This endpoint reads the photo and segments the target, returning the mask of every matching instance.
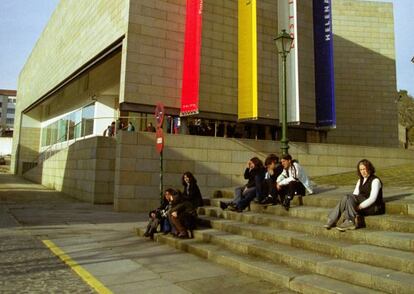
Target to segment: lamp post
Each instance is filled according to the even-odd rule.
[[[286,59],[291,49],[293,38],[285,31],[287,30],[282,30],[280,34],[274,39],[279,53],[282,59],[283,72],[282,76],[283,80],[282,85],[282,129],[281,150],[283,155],[288,154],[289,145],[288,144],[289,141],[287,137],[287,86],[286,63]]]

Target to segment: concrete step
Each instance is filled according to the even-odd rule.
[[[284,216],[290,216],[298,218],[321,221],[325,223],[328,215],[331,209],[329,208],[310,206],[301,206],[293,204],[290,210],[286,211],[281,205],[267,206],[251,203],[250,207],[252,211]],[[371,216],[365,217],[365,223],[367,228],[399,232],[414,233],[414,218],[409,216],[384,214],[386,215]],[[217,198],[215,199],[211,199],[211,206],[219,207],[219,201],[227,201],[223,198]]]
[[[271,261],[277,264],[284,264],[290,268],[330,277],[345,282],[389,293],[411,293],[414,286],[413,275],[401,272],[344,260],[339,260],[326,255],[281,244],[273,244],[269,242],[258,240],[213,229],[199,230],[195,232],[196,239],[206,241],[242,255],[248,255],[262,258],[264,260]]]
[[[168,244],[174,247],[194,254],[220,264],[225,265],[238,270],[242,272],[268,281],[278,285],[300,293],[338,293],[349,294],[353,293],[358,294],[384,293],[382,292],[343,282],[316,274],[310,274],[303,271],[293,270],[287,267],[283,264],[273,263],[267,260],[233,252],[215,244],[208,243],[202,240],[193,239],[189,240],[183,240],[160,234],[156,234],[154,240]],[[138,235],[144,235],[145,227],[137,228]]]
[[[414,194],[410,193],[406,191],[399,192],[401,193],[394,192],[384,196],[384,200],[386,203],[386,213],[389,214],[405,215],[414,216]],[[338,202],[345,193],[339,192],[325,192],[325,193],[309,195],[302,198],[302,204],[306,206],[315,206],[320,207],[331,208],[335,207]],[[293,204],[298,204],[298,199],[294,199]]]
[[[372,230],[368,228],[350,231],[342,233],[335,229],[327,230],[323,227],[324,222],[306,219],[297,218],[286,216],[281,216],[256,212],[246,212],[240,213],[228,211],[224,211],[216,207],[201,207],[199,210],[199,215],[238,221],[247,224],[260,225],[283,230],[287,230],[298,233],[304,233],[311,236],[320,237],[336,240],[344,240],[359,243],[400,250],[404,250],[414,252],[414,233],[409,233],[393,232]]]
[[[335,258],[339,258],[354,262],[357,262],[404,272],[414,274],[414,254],[410,252],[364,244],[357,244],[344,240],[333,240],[323,237],[318,237],[307,234],[272,228],[266,226],[246,224],[241,222],[214,218],[204,218],[204,220],[209,222],[210,226],[215,229],[255,239],[275,243],[275,246],[285,245],[308,250],[325,254]]]
[[[387,214],[408,215],[414,217],[414,193],[412,188],[403,188],[397,189],[385,189],[384,194],[384,200],[386,203],[386,210]],[[333,208],[344,195],[352,193],[354,187],[340,187],[323,186],[315,188],[315,194],[302,197],[302,201],[301,204],[307,206],[312,206],[328,208]],[[213,198],[226,198],[226,200],[232,199],[234,195],[234,189],[230,188],[228,189],[215,191]],[[299,198],[296,196],[292,202],[293,205],[299,205]]]

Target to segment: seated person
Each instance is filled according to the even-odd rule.
[[[253,157],[248,161],[247,166],[244,173],[244,178],[249,181],[243,186],[235,189],[235,197],[230,203],[220,202],[220,207],[223,209],[229,208],[231,210],[240,212],[244,210],[249,205],[251,201],[255,198],[259,201],[262,196],[262,186],[265,172],[262,161],[258,157]]]
[[[300,164],[292,159],[291,155],[287,154],[282,156],[281,163],[283,167],[282,173],[278,176],[277,181],[277,190],[283,201],[283,205],[287,211],[290,207],[290,202],[294,197],[296,195],[300,195],[304,196],[307,190],[309,194],[313,193],[312,187],[310,181],[303,168],[299,165]]]
[[[191,202],[193,206],[194,209],[197,209],[199,207],[203,206],[203,201],[201,193],[199,188],[197,184],[197,181],[191,172],[185,172],[182,176],[182,182],[184,189],[183,194],[183,198]]]
[[[144,234],[145,237],[149,237],[153,240],[153,235],[158,232],[158,224],[161,228],[161,232],[165,234],[169,233],[171,230],[171,226],[168,219],[168,211],[170,207],[170,203],[171,197],[166,191],[163,199],[159,208],[156,209],[149,212],[149,220],[146,231]]]
[[[171,195],[172,200],[171,203],[171,207],[169,211],[169,219],[176,232],[176,236],[179,238],[189,238],[188,230],[192,230],[196,225],[190,222],[194,220],[195,210],[191,202],[183,198],[180,191],[172,189],[167,189],[168,194]]]
[[[259,203],[264,204],[268,204],[275,205],[281,202],[278,197],[278,192],[276,188],[276,180],[278,176],[282,173],[283,169],[282,165],[279,162],[279,158],[274,154],[270,154],[265,160],[266,173],[263,185],[263,191],[264,199]]]
[[[357,228],[356,219],[357,215],[363,216],[385,214],[385,204],[383,200],[382,187],[382,182],[375,174],[375,169],[373,165],[369,160],[364,159],[359,161],[357,167],[357,172],[359,179],[356,184],[356,186],[352,195],[345,195],[336,206],[328,215],[328,220],[324,227],[328,229],[335,227],[337,222],[343,213],[344,222],[340,225],[336,227],[339,231],[351,230]]]

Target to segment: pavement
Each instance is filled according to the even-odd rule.
[[[112,211],[112,205],[94,205],[78,201],[63,194],[6,173],[0,173],[0,293],[170,293],[292,293],[288,290],[254,277],[248,276],[232,269],[209,262],[201,258],[137,236],[135,230],[138,223],[147,221],[147,214],[120,213]]]

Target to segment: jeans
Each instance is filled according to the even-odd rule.
[[[334,224],[338,221],[342,214],[343,214],[344,218],[344,220],[350,220],[354,222],[355,218],[357,215],[356,207],[358,203],[357,199],[351,194],[349,194],[344,196],[331,212],[329,213],[328,218],[330,223]]]

